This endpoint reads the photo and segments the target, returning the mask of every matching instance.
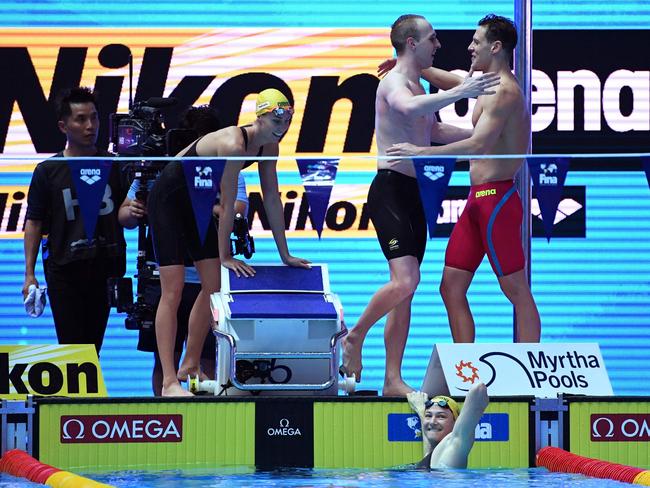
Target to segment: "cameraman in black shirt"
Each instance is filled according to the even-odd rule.
[[[39,285],[35,277],[35,265],[42,236],[48,235],[43,245],[43,264],[50,302],[58,340],[60,344],[94,344],[98,353],[101,348],[110,310],[107,289],[107,278],[123,276],[125,269],[125,244],[122,229],[117,220],[118,209],[124,195],[117,163],[111,163],[109,180],[104,192],[94,234],[91,239],[87,238],[68,161],[46,160],[36,165],[30,185],[24,235],[25,268],[24,297],[30,285]],[[66,91],[58,101],[58,127],[67,136],[66,148],[55,157],[113,157],[110,153],[97,148],[96,144],[99,127],[99,121],[94,94],[87,88],[76,87]],[[83,164],[71,161],[72,165]]]

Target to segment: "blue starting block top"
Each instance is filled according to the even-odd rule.
[[[229,304],[232,319],[262,318],[273,319],[281,318],[316,319],[337,319],[337,313],[333,304],[326,301],[322,295],[314,294],[288,293],[251,293],[249,294],[238,294],[230,296],[234,301]]]
[[[237,277],[233,271],[229,269],[229,288],[231,292],[279,291],[312,292],[321,292],[325,291],[322,269],[320,266],[314,266],[310,269],[298,268],[286,266],[254,266],[256,273],[253,277]]]

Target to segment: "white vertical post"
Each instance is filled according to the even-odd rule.
[[[514,0],[514,21],[517,28],[518,40],[514,55],[514,71],[524,95],[527,104],[531,108],[532,48],[532,0]],[[531,187],[529,169],[525,161],[516,177],[516,185],[522,201],[523,215],[521,234],[522,245],[526,262],[525,272],[530,286],[531,280]],[[516,329],[516,324],[513,324],[513,340],[517,342]],[[532,153],[532,133],[530,134],[529,148]]]

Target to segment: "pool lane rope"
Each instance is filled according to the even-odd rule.
[[[574,473],[578,473],[597,478],[608,479],[645,486],[650,486],[650,471],[634,467],[577,455],[556,447],[544,447],[537,452],[536,459],[536,465],[539,467],[544,467],[553,472]]]
[[[0,472],[4,472],[13,476],[18,477],[25,478],[33,482],[49,486],[53,488],[94,488],[105,487],[112,488],[111,485],[107,485],[46,464],[42,463],[28,454],[24,451],[18,449],[14,449],[6,452],[0,459]]]

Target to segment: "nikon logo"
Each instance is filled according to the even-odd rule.
[[[12,393],[23,394],[55,395],[60,393],[71,394],[80,394],[80,378],[83,374],[85,379],[86,389],[84,393],[98,393],[98,370],[96,365],[90,362],[65,364],[65,369],[54,363],[46,361],[41,361],[31,364],[17,362],[10,366],[9,353],[0,353],[0,395],[7,395]],[[67,391],[63,391],[65,382],[67,377]],[[27,374],[26,381],[23,377]]]

